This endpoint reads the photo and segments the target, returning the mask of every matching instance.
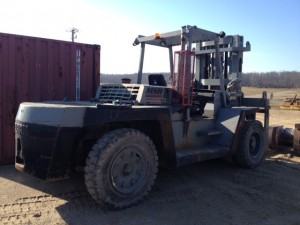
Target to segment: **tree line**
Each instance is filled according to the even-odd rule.
[[[265,88],[300,88],[300,72],[294,71],[283,71],[281,72],[262,72],[264,73],[257,72],[247,73],[243,73],[241,77],[242,86],[256,87]],[[136,83],[137,77],[137,73],[133,74],[101,74],[101,83],[121,83],[123,78],[127,78],[131,79],[131,83]],[[167,82],[169,81],[170,73],[163,73]],[[142,83],[147,83],[148,76],[144,74]]]
[[[132,73],[134,74],[101,74],[100,81],[102,83],[114,83],[116,84],[121,83],[123,78],[127,78],[131,80],[131,83],[136,83],[137,81],[137,73]],[[142,82],[143,84],[147,84],[148,82],[148,75],[151,73],[144,73],[142,77]],[[167,83],[169,82],[170,74],[171,73],[166,73],[162,72],[159,74],[163,74]],[[156,72],[155,74],[157,74]]]
[[[265,88],[299,88],[300,86],[300,72],[294,71],[284,71],[280,72],[268,72],[260,73],[256,72],[254,73],[243,73],[242,76],[241,80],[242,82],[242,86],[256,87]]]

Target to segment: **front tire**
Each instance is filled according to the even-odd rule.
[[[88,191],[94,200],[108,208],[120,209],[134,205],[144,198],[151,189],[154,183],[156,177],[158,165],[157,152],[151,139],[142,132],[132,129],[117,129],[106,134],[94,145],[86,161],[85,172],[85,183]]]
[[[256,120],[252,120],[250,121],[245,121],[239,136],[239,140],[238,147],[236,154],[235,153],[234,158],[237,164],[244,167],[250,168],[254,168],[260,165],[263,160],[264,160],[266,151],[266,140],[264,134],[264,130],[261,122]]]

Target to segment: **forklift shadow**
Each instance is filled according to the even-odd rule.
[[[183,224],[183,221],[170,221],[168,218],[174,217],[174,210],[162,210],[165,209],[169,209],[176,205],[176,207],[181,206],[181,202],[185,204],[193,203],[193,200],[201,200],[203,193],[205,196],[201,187],[201,180],[209,176],[214,177],[214,173],[218,171],[223,171],[229,169],[236,169],[236,167],[228,164],[219,159],[217,160],[212,160],[185,166],[170,170],[160,166],[156,181],[152,189],[144,200],[136,205],[125,209],[117,210],[109,210],[104,208],[98,204],[86,193],[87,195],[82,194],[76,197],[70,199],[64,204],[56,207],[56,211],[60,214],[61,218],[68,224],[152,224]],[[98,223],[94,221],[100,221]]]
[[[212,160],[180,167],[174,170],[168,170],[160,166],[155,184],[146,199],[140,203],[127,209],[106,211],[91,198],[85,188],[83,174],[75,174],[70,180],[50,182],[46,183],[19,172],[12,165],[0,167],[0,177],[6,182],[10,182],[12,186],[19,189],[15,196],[9,196],[12,203],[21,198],[27,198],[43,196],[50,196],[50,202],[45,198],[38,208],[34,208],[35,211],[41,211],[41,218],[46,217],[50,222],[52,217],[57,218],[56,224],[77,224],[158,224],[217,224],[228,219],[228,215],[233,215],[250,202],[267,202],[269,197],[274,195],[270,192],[270,184],[276,183],[278,187],[287,192],[292,190],[287,190],[284,182],[278,184],[278,171],[294,175],[300,168],[300,163],[294,164],[298,169],[292,169],[287,161],[280,161],[280,165],[274,163],[269,154],[266,162],[256,169],[244,169],[227,163],[220,159]],[[271,212],[273,208],[267,209],[267,214]],[[27,189],[35,189],[28,194]],[[6,190],[1,190],[1,195],[4,195]],[[216,216],[216,210],[221,213]],[[298,181],[294,178],[293,183]]]
[[[229,164],[221,159],[215,159],[180,167],[174,170],[169,170],[160,166],[155,184],[147,197],[140,203],[129,208],[118,210],[105,210],[92,200],[91,196],[83,196],[71,199],[64,204],[55,208],[62,218],[67,224],[164,224],[190,224],[189,218],[198,218],[201,222],[201,217],[210,218],[209,224],[218,224],[218,218],[215,217],[215,211],[206,205],[231,205],[233,211],[239,210],[239,207],[233,199],[227,198],[227,192],[236,192],[235,188],[231,188],[233,180],[238,178],[247,181],[247,173],[254,177],[258,171],[241,168],[234,165]],[[246,176],[242,176],[244,172]],[[94,222],[99,220],[99,223]]]
[[[81,190],[85,190],[85,186],[83,176],[83,174],[78,173],[74,173],[71,179],[51,182],[46,182],[38,179],[34,177],[20,172],[14,168],[14,165],[2,165],[0,171],[0,179],[3,179],[3,183],[8,183],[11,185],[16,187],[16,189],[20,189],[20,193],[16,193],[16,196],[10,196],[13,197],[17,197],[22,195],[22,188],[30,188],[34,190],[27,193],[34,195],[38,194],[34,191],[38,191],[41,195],[41,193],[45,193],[50,195],[57,196],[63,195],[64,193],[71,192],[76,192]],[[1,189],[1,194],[5,195],[5,189],[3,192]]]

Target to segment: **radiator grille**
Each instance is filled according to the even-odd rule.
[[[136,100],[140,86],[138,85],[120,85],[104,84],[106,85],[101,85],[99,89],[96,97],[100,102],[105,103],[111,103],[114,101],[118,100],[122,103],[132,103],[132,101]]]

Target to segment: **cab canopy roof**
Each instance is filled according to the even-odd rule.
[[[182,36],[183,37],[185,37],[187,42],[195,43],[205,41],[211,41],[216,39],[217,38],[226,36],[224,32],[220,32],[220,34],[202,29],[195,27],[197,26],[193,26],[185,25],[187,26],[183,26],[181,30],[173,31],[174,32],[161,33],[157,33],[154,35],[149,36],[145,36],[139,35],[135,40],[133,44],[135,46],[141,43],[143,43],[156,46],[164,47],[168,47],[181,45]]]

